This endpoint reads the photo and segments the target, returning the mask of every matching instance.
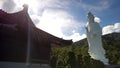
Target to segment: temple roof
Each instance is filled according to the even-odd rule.
[[[30,37],[31,41],[30,39],[31,47],[31,60],[32,58],[31,62],[46,63],[48,63],[44,61],[49,61],[51,48],[52,47],[51,44],[54,44],[60,47],[64,45],[64,46],[68,46],[68,45],[72,44],[72,40],[65,40],[61,38],[56,37],[36,27],[33,23],[28,13],[28,6],[24,5],[23,8],[24,6],[23,10],[15,13],[9,13],[5,12],[2,10],[0,10],[0,61],[6,61],[21,62],[25,62],[26,60],[27,52],[26,49],[27,51],[28,36],[29,38],[28,34],[29,26],[30,28]],[[35,61],[36,60],[38,61]]]
[[[41,36],[46,39],[49,38],[50,39],[54,38],[54,39],[58,40],[62,40],[61,44],[63,41],[63,44],[70,44],[68,43],[70,42],[66,43],[66,41],[71,41],[72,42],[71,40],[65,40],[61,38],[56,37],[38,28],[34,25],[28,13],[28,6],[27,5],[23,5],[24,9],[23,7],[23,10],[15,13],[9,13],[5,12],[2,10],[0,10],[0,23],[7,24],[18,24],[18,26],[19,26],[26,30],[28,26],[29,23],[30,25],[30,27],[34,29],[33,33],[34,31],[36,35],[37,34],[37,36]],[[36,37],[37,38],[35,34],[35,36],[34,39]],[[46,36],[47,38],[45,38]]]

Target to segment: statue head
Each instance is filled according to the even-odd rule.
[[[88,22],[90,23],[94,23],[94,16],[90,11],[87,16],[88,18]]]

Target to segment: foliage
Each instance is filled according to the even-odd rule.
[[[52,48],[51,57],[51,62],[52,68],[104,68],[104,64],[101,62],[100,61],[91,59],[88,53],[88,44],[86,39],[82,39],[84,40],[81,40],[77,42],[74,43],[74,44],[67,47],[59,48]],[[120,41],[119,43],[120,39],[120,33],[115,33],[107,35],[106,35],[102,37],[103,44],[106,51],[106,56],[109,60],[109,63],[115,65],[120,65]]]

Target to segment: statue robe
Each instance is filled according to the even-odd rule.
[[[100,23],[92,22],[94,23],[88,22],[86,29],[87,31],[87,38],[89,46],[89,53],[91,57],[91,58],[102,61],[104,64],[108,64],[108,59],[105,58],[105,51],[102,46],[101,36],[102,34],[102,30],[99,24]]]

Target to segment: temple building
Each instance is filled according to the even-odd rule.
[[[0,10],[0,62],[15,62],[26,63],[27,60],[25,59],[28,59],[30,63],[37,63],[41,64],[42,63],[49,64],[50,62],[50,55],[51,49],[53,46],[57,47],[70,46],[68,45],[72,44],[72,40],[65,40],[61,38],[56,37],[42,30],[37,28],[33,23],[28,13],[28,9],[27,5],[22,6],[24,7],[23,10],[20,11],[15,13],[9,13],[5,12],[2,10]]]

